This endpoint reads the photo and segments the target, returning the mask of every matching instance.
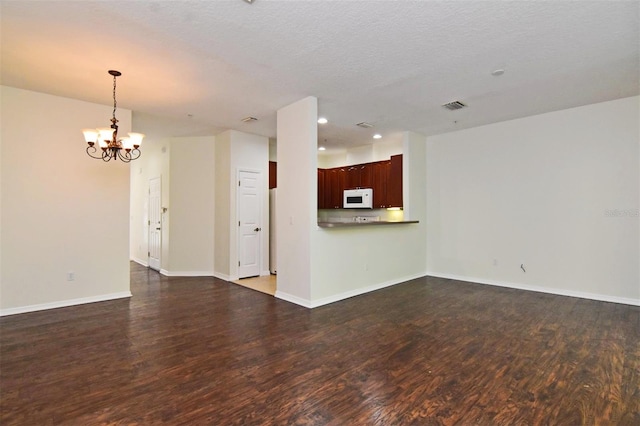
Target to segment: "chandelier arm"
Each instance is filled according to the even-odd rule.
[[[130,162],[132,159],[130,155],[125,151],[121,149],[117,151],[118,158],[122,161],[126,163]]]
[[[135,160],[139,158],[141,154],[141,151],[137,148],[135,148],[131,150],[130,153],[131,160]]]
[[[95,159],[103,159],[104,153],[103,151],[101,154],[102,155],[92,155],[94,154],[98,151],[97,150],[95,146],[88,146],[86,149],[87,154],[91,157]]]

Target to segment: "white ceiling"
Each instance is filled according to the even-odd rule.
[[[118,80],[118,105],[136,112],[136,131],[151,131],[151,122],[161,117],[164,131],[175,137],[214,134],[230,128],[275,138],[277,110],[308,95],[319,98],[319,113],[331,121],[320,128],[319,137],[328,147],[368,145],[374,132],[383,134],[383,141],[398,140],[401,131],[410,130],[429,135],[638,94],[640,82],[640,3],[635,1],[313,1],[254,0],[253,5],[241,0],[186,1],[1,1],[1,84],[110,105],[112,80],[106,70],[115,68],[124,74]],[[455,99],[468,104],[466,109],[451,112],[440,106]],[[367,130],[354,126],[363,120],[376,126]],[[260,119],[247,125],[240,120],[249,115]],[[491,70],[504,68],[502,77],[491,76]]]

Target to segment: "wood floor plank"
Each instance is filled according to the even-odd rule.
[[[631,425],[640,424],[640,308],[636,307],[472,284],[437,278],[423,278],[311,310],[214,278],[168,278],[132,263],[132,298],[0,318],[0,425],[204,424],[225,425]]]

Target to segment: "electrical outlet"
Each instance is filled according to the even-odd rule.
[[[74,281],[75,279],[75,272],[71,271],[67,273],[67,281]]]

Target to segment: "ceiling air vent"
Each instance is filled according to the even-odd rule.
[[[445,104],[441,105],[445,108],[449,110],[456,110],[461,109],[467,106],[463,103],[459,101],[455,101]]]
[[[259,120],[258,119],[254,117],[249,116],[242,119],[241,121],[247,123],[255,121]]]
[[[360,127],[369,129],[374,127],[374,125],[366,122],[362,122],[355,124]]]

